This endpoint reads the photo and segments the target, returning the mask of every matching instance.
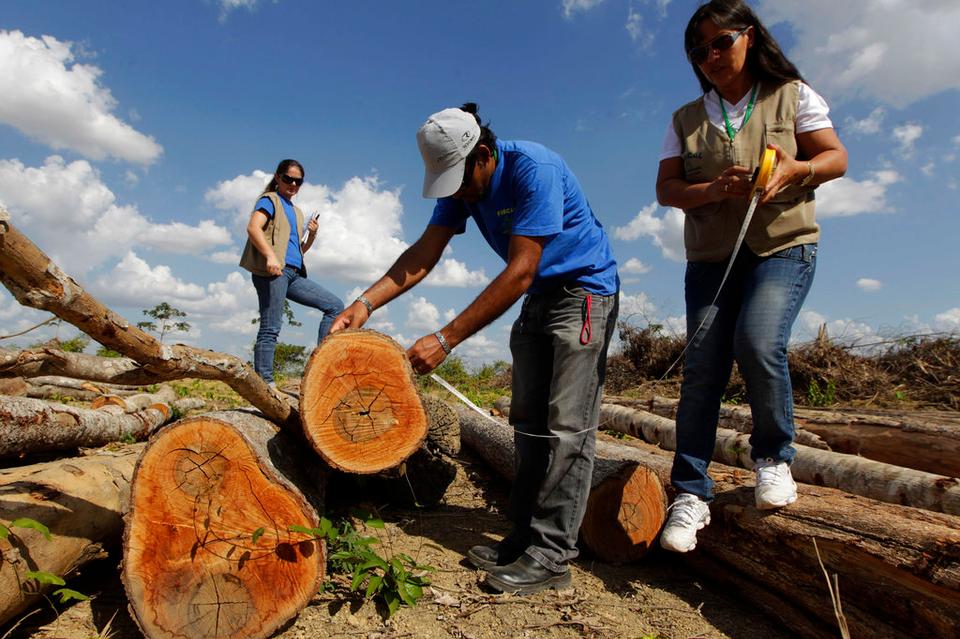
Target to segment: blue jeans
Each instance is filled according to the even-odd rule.
[[[716,306],[710,306],[726,267],[725,263],[688,263],[685,278],[688,340],[706,315],[707,321],[693,340],[686,354],[677,420],[677,447],[670,480],[677,490],[712,500],[713,483],[706,471],[714,450],[721,398],[726,388],[735,358],[746,384],[753,422],[750,441],[753,460],[764,458],[791,463],[795,457],[792,389],[787,360],[787,347],[792,327],[811,285],[815,271],[817,244],[808,244],[789,248],[767,257],[758,257],[745,247],[739,253]]]
[[[513,325],[510,341],[513,363],[510,421],[514,428],[516,473],[511,492],[511,515],[513,530],[499,547],[506,553],[524,552],[550,570],[563,572],[567,562],[578,555],[576,544],[591,485],[600,401],[605,373],[607,349],[615,327],[618,310],[618,295],[591,296],[589,321],[593,329],[588,341],[583,331],[586,320],[587,294],[583,288],[561,288],[548,294],[530,294],[525,298],[520,315]]]
[[[260,317],[260,324],[254,351],[254,369],[267,383],[274,382],[273,368],[276,345],[284,316],[284,300],[289,299],[302,305],[320,310],[324,314],[318,330],[318,343],[326,336],[335,318],[344,308],[342,301],[335,295],[318,284],[301,275],[300,270],[286,265],[279,276],[266,277],[253,274],[252,278],[258,297]]]

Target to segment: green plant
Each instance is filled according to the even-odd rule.
[[[401,605],[414,606],[423,595],[423,587],[430,583],[426,573],[433,571],[433,567],[420,564],[406,553],[392,552],[387,543],[387,557],[380,556],[372,547],[383,542],[380,538],[361,535],[349,519],[344,519],[337,525],[327,518],[322,518],[319,528],[308,528],[301,526],[290,526],[289,530],[327,539],[329,574],[350,574],[352,578],[350,588],[358,593],[362,590],[366,599],[378,598],[385,604],[388,617],[393,615]],[[384,522],[380,518],[364,516],[362,520],[365,528],[385,530]]]
[[[146,321],[137,323],[137,327],[145,331],[157,332],[159,335],[159,341],[162,343],[166,333],[175,331],[184,332],[188,332],[191,328],[190,324],[185,321],[177,321],[178,319],[187,317],[186,313],[172,306],[166,302],[162,302],[152,309],[143,309],[143,314],[157,321]]]
[[[97,356],[107,358],[117,358],[122,357],[122,354],[105,346],[101,346],[97,349],[96,354]]]
[[[816,379],[811,379],[808,387],[807,398],[810,405],[816,407],[822,407],[834,404],[836,400],[836,388],[835,384],[832,380],[828,380],[822,390]]]
[[[38,588],[45,584],[62,586],[51,593],[55,596],[59,596],[61,604],[74,600],[79,601],[90,599],[89,597],[75,590],[66,587],[66,582],[58,575],[45,571],[32,570],[24,573],[25,579],[37,581]],[[10,536],[15,536],[12,528],[19,528],[36,530],[48,541],[52,540],[52,535],[47,526],[34,519],[23,517],[11,521],[8,525],[0,524],[0,539],[9,540]]]

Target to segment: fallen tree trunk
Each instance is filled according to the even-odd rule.
[[[300,413],[304,435],[317,452],[331,467],[350,473],[365,474],[377,473],[398,466],[420,447],[428,431],[427,418],[417,392],[411,367],[402,348],[391,338],[373,331],[361,329],[347,329],[327,336],[308,360],[301,380]]]
[[[580,530],[584,544],[598,557],[612,563],[623,563],[639,559],[650,549],[658,535],[666,516],[666,496],[661,481],[647,468],[632,461],[613,458],[598,454],[595,460],[590,495],[585,516]],[[457,405],[462,442],[479,454],[502,476],[511,481],[515,475],[513,430],[508,424],[484,417],[471,410]]]
[[[148,445],[136,467],[132,487],[131,505],[124,536],[123,579],[132,611],[146,638],[239,639],[268,637],[301,610],[317,592],[324,574],[325,550],[321,541],[309,534],[290,531],[291,526],[315,528],[320,524],[316,508],[322,508],[322,475],[304,478],[302,469],[312,467],[300,457],[301,445],[280,433],[274,425],[250,413],[230,410],[184,419],[161,431]]]
[[[711,503],[712,523],[698,533],[697,550],[677,556],[702,574],[740,593],[800,636],[832,639],[837,636],[835,617],[814,540],[827,572],[838,576],[842,606],[853,638],[884,639],[895,636],[953,637],[960,626],[960,517],[889,504],[823,487],[798,484],[799,501],[777,511],[758,511],[754,505],[752,472],[715,463],[709,472],[715,483],[716,500]],[[673,455],[648,450],[643,442],[614,442],[601,437],[597,443],[597,455],[613,459],[632,460],[654,472],[665,485],[669,481]]]
[[[671,419],[676,419],[678,400],[664,398],[657,396],[647,399],[630,398],[618,396],[604,396],[604,402],[648,411],[657,415]],[[719,415],[718,426],[746,433],[752,432],[752,418],[749,406],[743,406],[721,405]],[[831,450],[829,444],[816,433],[804,429],[798,422],[795,431],[795,442],[813,448]]]
[[[0,458],[27,453],[102,446],[112,442],[133,439],[145,439],[156,429],[165,423],[172,413],[169,406],[157,405],[132,413],[126,413],[116,407],[98,410],[88,409],[30,398],[0,396]]]
[[[856,456],[811,448],[796,443],[797,455],[790,469],[796,481],[835,488],[886,502],[960,515],[960,480],[875,461]],[[603,404],[601,408],[601,420],[606,428],[629,434],[672,451],[676,449],[676,425],[673,421],[648,412],[610,404]],[[718,427],[713,456],[714,461],[751,469],[754,463],[750,456],[749,435]]]
[[[26,607],[38,601],[41,592],[49,592],[51,588],[25,576],[26,571],[47,572],[66,578],[83,564],[104,554],[104,549],[119,542],[123,525],[122,517],[129,495],[129,486],[137,458],[144,445],[132,445],[112,451],[102,450],[88,456],[9,469],[0,471],[0,523],[11,532],[6,539],[0,539],[0,624],[4,623]],[[24,518],[38,522],[50,529],[49,541],[39,530],[10,525],[13,521]]]
[[[37,385],[50,385],[89,391],[101,394],[127,395],[131,394],[144,392],[145,389],[141,386],[126,385],[102,383],[94,384],[87,380],[74,378],[58,375],[42,375],[30,379],[30,382]]]
[[[26,396],[29,389],[28,385],[22,377],[12,377],[10,378],[0,378],[0,395],[19,396]]]
[[[813,435],[824,442],[833,450],[950,477],[960,477],[960,415],[939,411],[876,411],[860,412],[867,409],[825,410],[798,407],[793,410],[798,430]],[[748,432],[752,429],[752,417],[748,407],[721,406],[721,425]],[[677,400],[653,396],[645,408],[659,415],[675,419]],[[622,403],[619,398],[612,403]]]
[[[72,400],[86,402],[92,402],[101,396],[101,393],[84,389],[70,388],[46,384],[39,385],[31,382],[27,384],[27,391],[25,396],[35,399],[40,399],[56,401]]]
[[[164,345],[101,304],[56,265],[10,222],[8,213],[0,208],[0,280],[21,304],[50,312],[72,324],[101,344],[136,361],[153,376],[149,383],[188,377],[223,381],[273,421],[295,432],[299,429],[299,417],[295,408],[276,391],[271,390],[252,368],[236,357],[180,344]],[[70,375],[75,377],[96,378],[83,375]]]
[[[103,395],[94,400],[91,406],[95,409],[110,405],[119,407],[125,412],[134,412],[158,404],[170,405],[180,397],[171,387],[163,385],[155,393],[140,393],[124,397],[113,395]]]

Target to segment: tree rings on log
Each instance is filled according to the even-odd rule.
[[[666,518],[667,498],[662,484],[655,472],[634,462],[625,463],[619,462],[622,466],[619,470],[594,485],[589,496],[586,513],[580,529],[580,535],[585,545],[602,560],[612,563],[626,563],[640,559],[649,551],[655,542]],[[596,464],[619,463],[614,461],[598,459]]]
[[[376,473],[397,466],[416,451],[426,436],[428,428],[427,418],[417,393],[411,367],[402,348],[391,338],[371,330],[349,329],[328,336],[312,354],[305,368],[301,384],[300,413],[305,435],[315,449],[330,466],[347,472],[361,474]]]
[[[314,528],[320,524],[317,512],[283,470],[295,462],[296,448],[269,422],[253,415],[235,411],[208,414],[179,421],[158,433],[139,460],[132,483],[131,507],[125,531],[123,577],[132,611],[145,635],[152,639],[239,639],[268,637],[305,607],[318,590],[325,568],[324,544],[307,534],[289,531],[291,526]]]

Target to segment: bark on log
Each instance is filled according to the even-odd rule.
[[[604,396],[604,402],[620,405],[647,411],[671,419],[676,419],[678,400],[664,398],[656,396],[648,399],[629,398],[618,396]],[[750,433],[752,429],[752,417],[748,406],[721,405],[718,422],[718,426],[744,433]],[[825,450],[831,449],[827,442],[816,433],[806,430],[795,420],[796,429],[795,442],[809,447]]]
[[[46,384],[38,385],[31,382],[27,384],[27,389],[26,396],[35,399],[40,399],[56,401],[72,400],[86,402],[92,402],[101,396],[101,393],[84,389],[70,388]]]
[[[0,457],[8,457],[26,453],[74,449],[80,447],[97,447],[130,438],[143,439],[167,421],[171,413],[169,406],[158,405],[133,413],[125,413],[118,408],[94,410],[29,398],[0,397]]]
[[[817,437],[835,451],[862,456],[870,459],[951,477],[960,477],[960,414],[941,411],[902,411],[858,409],[832,409],[826,410],[798,407],[793,410],[798,429]],[[752,429],[752,417],[747,407],[722,406],[720,424],[747,432]],[[653,396],[646,408],[657,414],[670,418],[675,418],[677,400]]]
[[[647,468],[630,460],[611,458],[598,452],[593,471],[591,491],[584,520],[580,530],[583,542],[592,553],[609,563],[623,563],[640,559],[655,542],[666,516],[666,494],[660,479]],[[462,442],[478,453],[503,477],[512,480],[515,474],[514,459],[515,451],[513,429],[504,422],[483,417],[471,410],[458,406],[456,410],[460,420]]]
[[[103,395],[93,401],[91,407],[95,409],[110,405],[118,406],[125,412],[130,413],[159,404],[170,405],[180,397],[170,386],[163,385],[154,393],[140,393],[124,397],[116,395]]]
[[[427,418],[417,393],[411,367],[402,348],[389,337],[370,330],[349,329],[327,336],[309,359],[301,380],[300,412],[304,434],[313,447],[330,466],[346,472],[361,474],[377,473],[398,466],[419,448],[428,431]]]
[[[17,396],[26,396],[29,386],[22,377],[13,377],[11,378],[0,378],[0,395]]]
[[[273,421],[295,431],[299,429],[299,417],[295,408],[279,392],[271,390],[252,368],[236,357],[180,344],[169,346],[161,343],[100,303],[68,276],[11,223],[7,212],[0,208],[0,280],[21,304],[50,312],[72,324],[103,345],[133,359],[154,376],[149,383],[188,377],[223,381]]]
[[[267,421],[250,413],[234,411],[211,413],[178,421],[153,437],[137,465],[133,481],[131,507],[124,535],[123,579],[134,616],[145,635],[151,639],[266,638],[305,607],[317,591],[324,574],[325,550],[322,543],[309,535],[288,530],[290,526],[318,527],[322,496],[319,490],[300,491],[311,484],[298,469],[308,467],[298,454],[303,448]]]
[[[144,392],[144,388],[140,386],[111,384],[103,383],[94,384],[88,380],[80,379],[57,375],[42,375],[30,379],[30,383],[38,385],[50,385],[76,389],[85,390],[101,394],[113,394],[120,395],[138,393]]]
[[[834,488],[886,502],[960,515],[960,480],[875,461],[852,455],[816,449],[796,444],[797,455],[791,467],[792,474],[797,481]],[[601,408],[601,421],[604,427],[634,436],[672,451],[676,449],[676,425],[673,421],[648,412],[610,404],[603,404]],[[750,454],[749,435],[718,427],[712,460],[731,465],[752,469],[753,463]]]
[[[0,470],[0,523],[8,527],[13,520],[27,517],[49,527],[51,537],[49,541],[37,530],[13,527],[6,540],[0,539],[0,625],[39,599],[39,592],[48,592],[52,587],[40,587],[37,581],[25,577],[25,571],[43,571],[66,577],[86,562],[103,555],[104,548],[119,543],[123,524],[122,515],[129,496],[129,486],[136,460],[143,448],[143,444],[122,447],[114,451],[102,450],[88,456],[4,470]]]

